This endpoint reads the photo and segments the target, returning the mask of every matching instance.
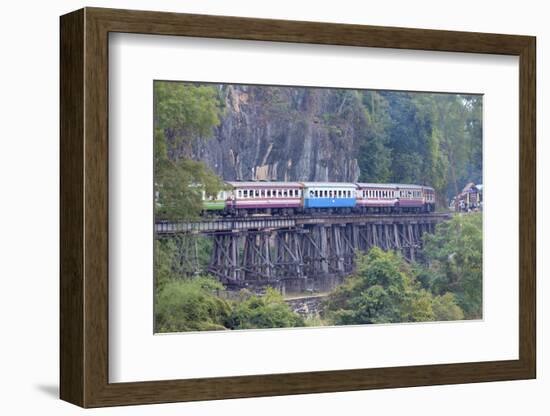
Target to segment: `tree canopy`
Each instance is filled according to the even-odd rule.
[[[368,126],[365,130],[358,156],[361,173],[360,180],[379,182],[414,183],[432,185],[440,197],[440,203],[457,194],[466,182],[482,183],[482,97],[477,95],[421,93],[386,91],[362,91],[362,101]]]
[[[472,214],[455,215],[451,220],[438,224],[435,234],[425,234],[424,253],[427,263],[427,273],[430,278],[428,283],[434,292],[440,294],[447,292],[455,293],[458,303],[468,318],[480,318],[482,313],[482,261],[483,255],[482,232],[482,213],[470,213]]]
[[[417,281],[414,269],[403,259],[401,255],[391,251],[385,252],[377,247],[373,247],[368,254],[358,253],[356,257],[356,270],[342,284],[329,294],[325,304],[325,316],[336,325],[434,321],[439,320],[455,320],[464,318],[462,312],[457,305],[453,294],[447,293],[443,296],[434,296]]]
[[[201,199],[203,190],[209,195],[215,195],[223,186],[221,179],[216,175],[202,162],[190,159],[190,149],[193,141],[209,139],[213,128],[219,124],[223,109],[216,87],[161,81],[154,81],[154,112],[155,130],[154,134],[155,180],[155,214],[157,219],[187,219],[196,216],[202,207]]]

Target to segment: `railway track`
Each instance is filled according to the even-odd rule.
[[[302,214],[296,215],[277,216],[263,215],[203,219],[195,221],[156,222],[154,228],[156,235],[180,233],[209,233],[245,231],[250,230],[278,229],[302,227],[307,225],[368,224],[392,224],[396,222],[421,223],[436,223],[451,218],[452,213],[421,213],[417,214],[346,214],[306,215]]]

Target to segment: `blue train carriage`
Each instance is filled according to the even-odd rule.
[[[319,210],[332,210],[344,212],[350,212],[356,205],[356,199],[357,185],[350,183],[311,182],[303,182],[304,190],[304,209]]]

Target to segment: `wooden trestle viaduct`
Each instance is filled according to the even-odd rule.
[[[385,250],[399,250],[407,260],[415,260],[418,250],[422,245],[422,234],[434,232],[436,224],[450,218],[450,214],[409,214],[391,215],[377,214],[373,215],[347,215],[264,217],[219,218],[193,222],[155,223],[156,238],[173,238],[176,244],[181,269],[190,274],[198,274],[205,271],[216,276],[228,287],[257,287],[274,286],[285,292],[302,292],[306,290],[322,291],[330,289],[352,271],[355,251],[367,251],[375,245]],[[209,265],[206,270],[200,265],[197,242],[206,236],[211,239],[212,246]]]

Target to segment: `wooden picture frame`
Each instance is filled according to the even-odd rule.
[[[536,378],[536,274],[536,211],[535,86],[536,42],[534,37],[525,36],[428,30],[230,17],[91,8],[84,8],[61,17],[60,81],[61,139],[60,318],[60,395],[62,399],[83,407],[92,407],[312,393]],[[511,55],[519,57],[520,180],[519,261],[519,359],[515,360],[298,373],[123,383],[108,383],[108,124],[108,36],[110,32],[305,43],[456,52]]]

